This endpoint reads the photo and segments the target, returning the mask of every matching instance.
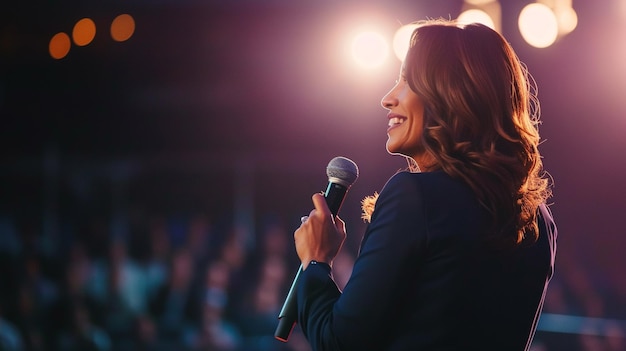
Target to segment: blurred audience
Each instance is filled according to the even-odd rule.
[[[58,334],[58,349],[70,351],[107,351],[112,350],[111,338],[107,332],[103,329],[94,324],[89,308],[77,300],[64,311],[68,314],[69,322]]]
[[[184,345],[184,339],[189,330],[190,326],[199,323],[199,311],[200,301],[196,301],[194,294],[195,283],[194,280],[194,261],[191,253],[186,247],[176,248],[171,257],[168,279],[157,291],[154,297],[150,303],[150,314],[154,319],[157,332],[163,342],[168,345],[179,346]]]
[[[173,222],[165,215],[149,216],[133,225],[127,237],[113,236],[101,216],[81,226],[75,232],[62,234],[63,242],[56,244],[57,252],[40,251],[36,227],[31,223],[19,227],[8,216],[0,219],[0,350],[24,350],[165,351],[172,350],[195,351],[311,351],[297,324],[286,344],[273,337],[282,304],[298,267],[292,243],[292,229],[275,218],[265,218],[257,232],[251,233],[250,227],[235,223],[217,226],[205,214],[190,214],[184,221],[178,215]],[[544,313],[589,317],[576,333],[538,331],[531,351],[614,351],[626,349],[626,332],[623,321],[625,310],[622,305],[626,300],[626,282],[618,277],[603,277],[580,261],[561,256],[553,281],[546,297]],[[341,289],[345,286],[357,254],[346,249],[335,261],[335,279]]]
[[[3,316],[3,308],[0,303],[0,350],[23,350],[24,346],[20,332],[17,327]]]
[[[214,261],[208,263],[205,272],[205,278],[202,286],[199,291],[200,293],[198,301],[200,302],[199,309],[201,313],[198,325],[188,342],[189,346],[195,350],[206,350],[225,351],[238,350],[240,345],[240,337],[238,329],[227,317],[227,309],[230,302],[229,297],[230,272],[231,268],[226,261],[218,258]]]

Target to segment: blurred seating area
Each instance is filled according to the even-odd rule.
[[[291,230],[278,220],[268,220],[255,236],[258,240],[254,247],[246,247],[243,230],[234,225],[216,225],[208,215],[198,214],[177,220],[160,216],[146,217],[136,221],[126,237],[111,235],[107,221],[92,219],[80,227],[45,239],[35,227],[25,223],[16,223],[8,218],[2,218],[2,243],[0,247],[0,345],[3,350],[309,350],[297,326],[287,344],[273,338],[279,312],[298,264],[293,248]],[[339,260],[351,267],[351,260]]]
[[[299,264],[292,242],[293,231],[299,223],[302,205],[295,206],[287,200],[281,205],[289,210],[264,213],[265,207],[249,200],[248,205],[237,207],[221,196],[214,199],[226,211],[218,212],[200,202],[191,210],[168,211],[156,204],[157,199],[177,206],[189,200],[185,194],[196,193],[201,199],[211,195],[201,192],[206,182],[192,186],[191,177],[151,183],[141,178],[125,187],[133,189],[144,187],[146,191],[138,195],[127,192],[125,199],[141,198],[145,205],[137,207],[127,199],[113,204],[92,199],[106,197],[71,176],[67,182],[74,188],[58,200],[64,205],[55,207],[55,196],[40,189],[29,196],[27,190],[38,181],[17,173],[8,183],[0,212],[0,350],[162,351],[177,350],[246,351],[310,351],[309,346],[297,325],[286,344],[273,338],[279,312]],[[626,351],[626,280],[601,268],[583,246],[568,241],[568,232],[560,232],[561,250],[557,256],[556,271],[545,300],[544,312],[531,351]],[[364,225],[355,215],[347,215],[349,241],[334,264],[333,273],[339,287],[345,286],[353,266]],[[51,194],[67,192],[62,185]],[[205,180],[208,175],[196,173],[196,178]],[[264,199],[277,200],[269,195],[257,196]],[[40,193],[48,194],[47,200],[40,200]],[[245,181],[238,187],[245,189]]]

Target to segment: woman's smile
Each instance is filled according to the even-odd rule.
[[[389,132],[392,129],[400,125],[405,122],[407,118],[397,114],[391,113],[387,115],[389,120],[388,123],[388,127],[387,131]]]

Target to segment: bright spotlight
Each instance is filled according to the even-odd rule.
[[[393,40],[393,49],[396,56],[400,61],[404,61],[405,57],[410,45],[410,39],[413,32],[418,26],[417,24],[407,24],[399,28],[394,35]]]
[[[388,56],[388,44],[384,37],[380,34],[375,32],[362,32],[354,37],[352,41],[351,50],[352,57],[360,67],[369,69],[379,67],[384,63]]]
[[[559,27],[559,34],[564,35],[568,34],[574,30],[577,26],[578,22],[578,17],[576,11],[571,7],[566,7],[554,12],[557,18]]]
[[[489,14],[482,10],[476,9],[470,9],[463,12],[458,16],[457,21],[459,24],[463,24],[480,23],[491,28],[495,30],[495,24],[493,20]]]
[[[518,23],[519,29],[522,36],[527,43],[538,48],[544,48],[550,46],[556,41],[558,34],[558,25],[556,17],[552,10],[546,5],[539,3],[534,3],[526,6],[521,12],[519,16]]]

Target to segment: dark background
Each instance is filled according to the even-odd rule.
[[[102,218],[113,223],[111,231],[126,231],[134,213],[160,213],[172,216],[206,212],[218,222],[243,217],[252,228],[266,216],[280,216],[293,226],[311,207],[309,195],[326,187],[325,165],[338,154],[355,160],[362,172],[342,208],[353,248],[358,244],[364,225],[360,219],[359,200],[381,188],[390,175],[406,165],[401,158],[389,156],[384,149],[386,118],[379,102],[396,78],[400,62],[392,58],[380,70],[358,71],[345,56],[348,32],[364,23],[375,24],[389,39],[400,24],[430,17],[457,17],[463,1],[217,1],[143,1],[90,2],[68,1],[15,2],[1,6],[0,17],[0,215],[31,231],[54,235],[81,218]],[[587,277],[590,293],[606,305],[593,313],[580,306],[577,314],[626,320],[623,303],[626,299],[624,219],[626,131],[626,7],[622,1],[574,1],[579,27],[547,49],[535,49],[524,42],[517,29],[517,14],[528,1],[502,1],[502,30],[538,83],[543,123],[540,128],[545,167],[554,178],[553,210],[559,229],[559,256],[556,270]],[[90,16],[99,28],[93,43],[84,47],[73,46],[65,59],[53,60],[47,52],[49,39],[58,32],[70,33],[76,20]],[[112,19],[123,12],[133,15],[137,26],[133,37],[122,43],[111,41],[106,28]]]

